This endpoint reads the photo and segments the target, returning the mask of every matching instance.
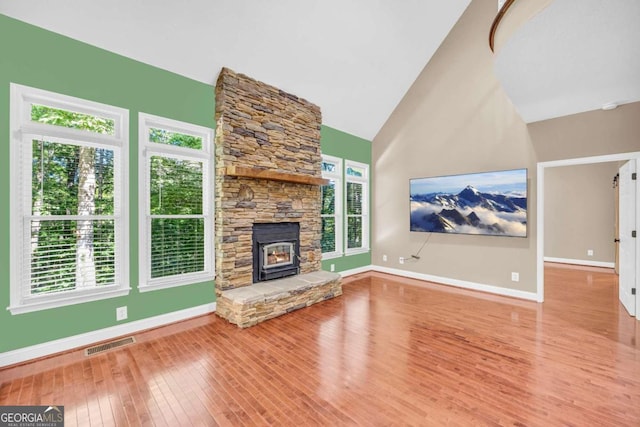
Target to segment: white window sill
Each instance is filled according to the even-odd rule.
[[[157,279],[152,279],[145,283],[141,283],[138,288],[139,292],[143,293],[157,290],[189,285],[191,285],[203,282],[212,281],[215,279],[215,275],[211,273],[192,273],[183,275],[170,276]]]
[[[343,256],[343,253],[339,252],[331,252],[329,253],[323,253],[322,256],[322,260],[326,260],[338,258]]]
[[[11,306],[6,309],[10,311],[12,315],[14,315],[61,307],[95,301],[128,295],[131,288],[111,287],[108,289],[95,289],[79,291],[71,291],[54,294],[43,295],[27,298],[20,304]]]
[[[357,249],[349,249],[345,251],[345,256],[348,256],[362,254],[367,253],[371,250],[368,248],[359,248]]]

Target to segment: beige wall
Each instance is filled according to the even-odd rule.
[[[529,124],[529,131],[539,161],[545,161],[604,155],[608,154],[640,151],[640,102],[630,103],[609,111],[597,110]]]
[[[493,72],[493,61],[487,39],[489,29],[496,12],[494,0],[474,0],[373,141],[373,161],[372,264],[424,274],[531,292],[536,292],[536,166],[538,161],[558,160],[626,152],[640,151],[640,103],[626,105],[612,111],[596,111],[525,125],[504,93]],[[528,238],[433,234],[420,254],[421,260],[400,265],[398,256],[408,257],[416,253],[427,238],[427,233],[409,233],[409,178],[509,169],[529,168],[529,211]],[[520,272],[520,283],[511,282],[511,272]],[[383,261],[383,255],[388,255],[388,262]]]
[[[615,261],[614,230],[615,217],[613,179],[618,170],[618,161],[583,165],[545,168],[545,197],[544,252],[545,257],[613,263]],[[590,248],[594,251],[591,257],[586,254]]]
[[[428,234],[409,232],[409,178],[521,168],[529,169],[529,206],[535,206],[535,158],[527,129],[494,76],[492,55],[488,46],[487,35],[496,11],[496,2],[489,0],[472,2],[373,142],[374,182],[372,264],[454,279],[533,292],[536,288],[535,263],[535,212],[529,208],[528,238],[433,234],[417,262],[399,265],[398,256],[407,257],[419,250]],[[520,283],[511,282],[511,272],[520,272]],[[386,263],[381,260],[383,255],[389,256]]]

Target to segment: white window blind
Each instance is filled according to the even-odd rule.
[[[369,246],[368,197],[369,193],[368,170],[369,165],[351,161],[346,161],[345,168],[346,218],[346,254],[353,254],[368,251]]]
[[[323,178],[329,179],[329,184],[322,187],[321,212],[322,225],[321,246],[324,260],[342,255],[342,165],[342,159],[329,156],[323,155],[322,160],[322,172]]]
[[[11,142],[12,234],[11,310],[14,314],[127,294],[127,279],[126,213],[122,209],[122,201],[127,191],[123,186],[126,163],[122,156],[127,146],[128,111],[122,109],[23,86],[11,84],[11,124],[13,137]]]
[[[187,284],[213,279],[212,248],[212,162],[212,131],[202,127],[140,113],[140,194],[145,196],[140,221],[140,287],[142,291]]]

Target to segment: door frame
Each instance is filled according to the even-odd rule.
[[[619,213],[620,209],[619,205],[620,199],[620,192],[619,171],[614,178],[615,186],[615,196],[614,209],[615,224],[614,231],[615,229],[614,237],[615,249],[614,270],[616,274],[619,274],[619,267],[620,243],[619,239],[620,235]]]
[[[622,162],[635,159],[637,163],[637,167],[640,168],[640,152],[629,152],[616,154],[588,157],[541,162],[537,162],[537,181],[536,188],[537,192],[536,201],[537,206],[536,210],[537,246],[537,285],[536,300],[541,303],[544,302],[544,225],[545,221],[544,214],[544,199],[545,171],[547,168],[590,164],[609,162]],[[636,289],[639,289],[640,279],[640,238],[636,238]],[[640,229],[640,185],[636,185],[636,227]],[[640,321],[640,297],[636,297],[636,318]]]

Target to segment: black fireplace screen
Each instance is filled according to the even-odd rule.
[[[263,281],[299,274],[299,259],[300,255],[299,240],[299,223],[257,223],[253,225],[253,283]]]

